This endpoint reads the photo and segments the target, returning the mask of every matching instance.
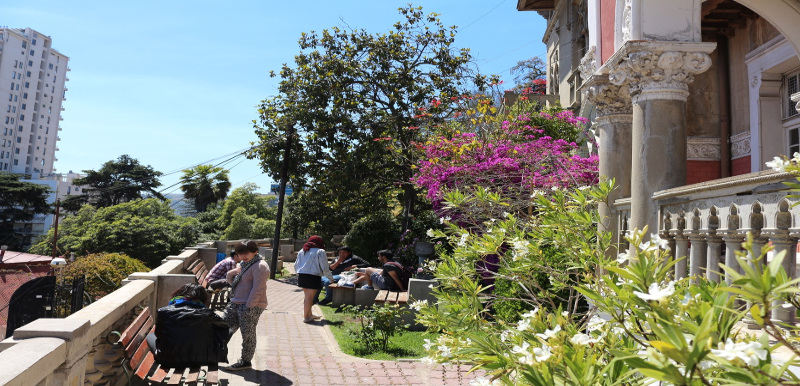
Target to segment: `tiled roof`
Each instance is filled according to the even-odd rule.
[[[5,251],[3,258],[2,264],[0,264],[0,268],[2,268],[4,264],[22,264],[27,263],[42,264],[44,263],[49,264],[53,257],[47,256],[27,253],[21,252],[9,251]]]

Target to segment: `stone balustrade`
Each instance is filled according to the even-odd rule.
[[[783,267],[790,277],[795,277],[797,272],[797,242],[800,237],[800,207],[793,207],[799,200],[792,197],[783,182],[792,180],[791,174],[763,171],[655,192],[652,197],[659,209],[659,237],[669,241],[671,256],[680,259],[675,266],[675,278],[702,277],[719,282],[723,280],[730,284],[730,278],[724,276],[720,263],[741,271],[735,256],[749,233],[754,236],[754,254],[760,254],[761,248],[768,244],[773,245],[775,253],[786,251]],[[625,199],[615,200],[619,235],[626,235],[630,210]],[[771,316],[787,323],[794,322],[796,309],[776,303]],[[620,240],[620,249],[625,250],[624,241]],[[653,229],[647,233],[657,233]]]
[[[160,266],[147,273],[134,273],[124,280],[122,287],[64,319],[43,318],[16,329],[12,338],[0,341],[0,385],[121,385],[127,383],[121,365],[122,355],[120,350],[105,339],[111,331],[121,331],[145,306],[155,309],[166,304],[173,291],[182,285],[194,281],[194,275],[182,273],[194,260],[201,259],[210,267],[215,263],[217,248],[211,242],[186,249],[178,255],[165,258]]]

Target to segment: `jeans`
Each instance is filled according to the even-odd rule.
[[[327,277],[323,276],[321,277],[322,285],[322,286],[325,290],[326,294],[324,299],[331,300],[332,300],[332,291],[329,290],[328,287],[330,284],[338,282],[341,278],[341,275],[333,275],[333,282],[330,281]],[[315,298],[318,298],[321,292],[321,288],[320,290],[318,290],[316,295]]]

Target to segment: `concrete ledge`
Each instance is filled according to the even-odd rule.
[[[162,264],[156,268],[146,274],[152,275],[171,274],[183,273],[184,268],[184,260],[180,259],[173,260],[167,260]]]
[[[0,362],[4,371],[0,371],[0,384],[10,386],[23,386],[53,383],[51,382],[41,382],[48,378],[52,379],[53,373],[64,363],[67,356],[67,343],[63,339],[45,337],[47,338],[35,338],[22,340],[6,350],[0,352]]]
[[[122,287],[111,293],[64,319],[65,321],[74,319],[83,320],[88,319],[91,323],[89,336],[95,337],[99,336],[115,323],[121,319],[137,305],[152,295],[155,290],[155,285],[153,281],[147,280],[132,280]]]

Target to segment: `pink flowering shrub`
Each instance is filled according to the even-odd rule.
[[[470,190],[478,186],[499,194],[512,202],[511,207],[504,210],[513,213],[523,211],[529,206],[530,197],[537,192],[578,187],[595,184],[598,180],[597,155],[583,156],[578,154],[579,146],[574,140],[585,122],[584,118],[576,117],[569,111],[551,111],[525,113],[501,122],[487,135],[479,136],[469,131],[432,139],[421,145],[425,155],[418,165],[412,181],[426,190],[427,197],[442,215],[446,215],[442,203],[445,192],[457,189]],[[555,138],[553,135],[568,137],[573,141]]]

